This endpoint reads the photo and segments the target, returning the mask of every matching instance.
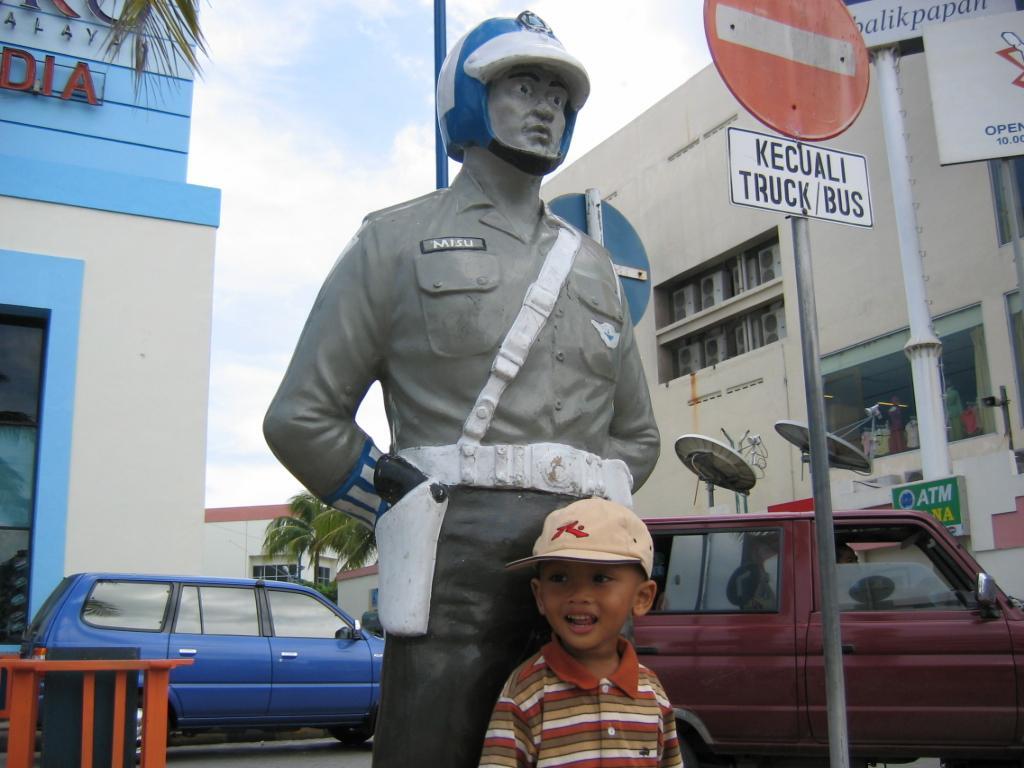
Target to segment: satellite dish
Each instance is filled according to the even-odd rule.
[[[868,474],[871,470],[871,461],[863,452],[848,442],[831,433],[826,433],[829,466],[834,468],[850,470]],[[799,448],[805,461],[809,455],[810,447],[810,437],[808,427],[803,423],[787,420],[776,421],[774,427],[777,433],[787,441]]]
[[[699,479],[707,483],[709,507],[713,505],[713,495],[715,486],[746,495],[756,483],[756,477],[753,469],[738,452],[721,442],[705,436],[696,434],[684,434],[675,441],[676,454],[685,466],[697,475]]]

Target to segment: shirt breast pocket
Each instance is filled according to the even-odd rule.
[[[503,304],[500,290],[500,264],[496,255],[489,253],[448,251],[423,254],[416,260],[416,274],[426,331],[432,352],[444,357],[463,357],[496,351],[510,324],[509,311]]]
[[[582,317],[579,326],[581,354],[589,370],[602,377],[613,381],[617,379],[621,351],[620,344],[624,318],[622,307],[615,286],[603,280],[583,274],[573,274],[571,278],[572,291],[581,308]]]

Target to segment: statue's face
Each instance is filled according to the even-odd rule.
[[[497,140],[510,148],[547,157],[554,157],[558,155],[565,126],[565,109],[568,99],[567,89],[555,71],[539,65],[513,67],[491,82],[488,92],[488,112],[492,130]]]

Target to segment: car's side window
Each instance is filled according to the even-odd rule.
[[[201,617],[198,586],[184,586],[181,590],[177,618],[175,624],[175,631],[179,633],[198,634],[202,633]]]
[[[968,610],[975,607],[972,586],[964,574],[950,559],[943,548],[925,528],[907,524],[840,526],[836,532],[836,587],[838,608],[842,611]]]
[[[167,611],[172,585],[162,582],[142,582],[101,580],[94,585],[84,605],[83,620],[88,624],[99,627],[157,632],[161,630]]]
[[[781,530],[777,528],[726,531],[710,531],[670,535],[655,535],[654,578],[658,586],[654,612],[724,612],[751,611],[778,612]]]
[[[203,634],[259,636],[260,631],[255,589],[239,587],[223,587],[201,586],[199,592]]]
[[[279,637],[314,638],[334,638],[338,630],[348,625],[328,607],[311,596],[291,591],[269,589],[267,593],[269,597],[270,606],[275,635]]]

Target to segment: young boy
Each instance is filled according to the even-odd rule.
[[[644,615],[653,603],[657,585],[650,579],[654,545],[646,526],[632,511],[615,503],[595,498],[578,501],[550,513],[530,557],[507,564],[510,569],[536,563],[537,575],[531,582],[538,609],[550,624],[554,637],[540,652],[519,666],[508,678],[493,712],[480,759],[480,768],[523,768],[586,765],[674,767],[682,766],[673,710],[656,675],[639,664],[633,646],[619,634],[629,617]]]

